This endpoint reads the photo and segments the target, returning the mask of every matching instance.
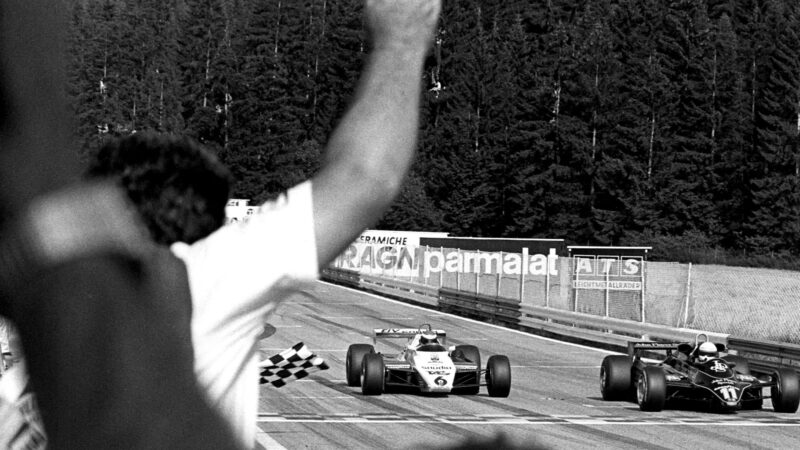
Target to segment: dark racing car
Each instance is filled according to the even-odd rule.
[[[709,342],[706,334],[699,334],[693,343],[629,342],[627,355],[610,355],[603,359],[600,372],[600,388],[604,400],[625,400],[634,397],[642,411],[659,411],[669,404],[683,402],[702,403],[717,411],[729,412],[741,409],[762,409],[763,399],[770,398],[775,412],[795,413],[800,403],[800,380],[796,371],[790,368],[780,368],[768,375],[755,376],[750,371],[747,359],[729,354],[719,356],[727,350],[723,344]],[[663,360],[658,357],[663,351],[666,355]],[[769,389],[769,395],[764,394],[765,389]]]

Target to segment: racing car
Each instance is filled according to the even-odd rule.
[[[770,375],[754,376],[751,372],[746,358],[730,354],[720,357],[727,350],[724,344],[710,342],[706,334],[700,332],[693,342],[670,343],[637,341],[628,343],[628,355],[611,355],[604,358],[600,372],[600,388],[603,400],[626,400],[634,395],[641,411],[660,411],[670,402],[700,402],[716,411],[730,412],[742,409],[756,410],[762,408],[763,400],[770,397],[775,412],[795,413],[800,403],[800,383],[797,372],[790,368],[779,368]],[[764,395],[764,388],[769,388],[770,395]],[[660,360],[662,352],[667,356]]]
[[[422,393],[478,395],[481,386],[486,386],[490,397],[507,397],[510,391],[511,375],[509,359],[504,355],[494,355],[489,358],[485,370],[481,368],[480,351],[473,345],[446,346],[446,334],[444,330],[431,328],[431,324],[424,324],[417,328],[374,329],[373,344],[353,344],[349,346],[346,357],[346,378],[349,386],[360,387],[364,395],[379,395],[392,387],[418,388]],[[376,352],[375,347],[379,341],[402,338],[407,340],[400,353],[388,354]],[[485,378],[485,384],[481,383],[482,374]]]

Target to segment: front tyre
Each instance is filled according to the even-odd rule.
[[[384,389],[385,368],[383,358],[380,354],[374,353],[369,353],[364,356],[362,363],[361,378],[362,393],[365,395],[379,395],[383,393]]]
[[[794,369],[784,368],[780,368],[775,372],[773,376],[776,380],[776,386],[771,387],[771,395],[774,412],[793,413],[797,411],[800,404],[800,380],[797,373]]]
[[[486,375],[485,375],[488,392],[491,397],[508,397],[511,385],[511,371],[509,359],[504,355],[494,355],[489,358],[487,364]]]
[[[650,366],[646,366],[638,375],[636,383],[637,401],[641,411],[661,411],[665,405],[666,399],[666,378],[664,372],[661,368]]]
[[[632,363],[630,357],[622,355],[609,355],[604,358],[600,370],[600,388],[603,400],[623,400],[628,399],[631,391],[631,375]]]
[[[374,353],[374,346],[367,344],[351,344],[348,349],[345,362],[346,368],[346,378],[348,386],[357,387],[361,385],[361,376],[362,362],[366,354]]]

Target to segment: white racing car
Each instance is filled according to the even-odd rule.
[[[346,358],[346,377],[348,385],[355,387],[361,386],[363,395],[379,395],[391,387],[414,387],[425,393],[460,394],[475,395],[479,393],[480,387],[485,385],[491,397],[508,397],[511,384],[511,373],[509,359],[503,355],[494,355],[489,358],[485,370],[481,368],[480,351],[474,345],[462,345],[446,347],[446,333],[442,330],[432,329],[428,323],[417,328],[374,329],[373,344],[353,344],[349,346]],[[408,342],[398,354],[375,353],[375,347],[380,339],[405,338]],[[485,376],[485,383],[481,383],[482,375]]]

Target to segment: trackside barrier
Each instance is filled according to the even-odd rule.
[[[371,292],[389,297],[424,306],[436,308],[439,302],[439,289],[432,287],[396,280],[391,280],[375,276],[365,275],[352,270],[332,268],[327,268],[322,271],[322,279],[328,281],[361,290]]]
[[[329,269],[331,268],[322,270],[322,279],[338,284],[357,289],[361,289],[360,276],[358,272],[340,269]]]
[[[735,350],[737,354],[748,359],[749,366],[755,371],[765,373],[769,373],[780,367],[784,367],[788,366],[800,371],[800,345],[790,344],[771,341],[758,341],[745,339],[741,339],[731,336],[728,340],[728,345],[731,350]]]
[[[440,305],[441,309],[472,317],[488,319],[492,322],[514,328],[543,331],[549,333],[616,347],[626,348],[629,340],[693,341],[700,330],[679,329],[612,318],[572,312],[543,307],[522,305],[518,302],[511,300],[462,292],[446,288],[440,288]],[[716,333],[705,333],[715,342],[726,343],[728,335]]]
[[[374,276],[365,275],[361,275],[360,289],[369,291],[411,302],[436,308],[439,303],[439,289],[434,287],[427,286],[396,280],[390,280]]]
[[[322,270],[322,279],[327,281],[456,314],[524,331],[538,331],[554,335],[590,342],[604,346],[626,349],[630,340],[646,340],[676,342],[694,342],[697,333],[705,333],[711,341],[725,344],[731,351],[748,359],[751,369],[756,372],[769,373],[779,367],[790,366],[800,371],[800,345],[737,338],[731,335],[684,328],[675,328],[531,305],[523,305],[519,301],[465,292],[449,288],[437,288],[406,282],[361,274],[352,270],[329,268]]]

